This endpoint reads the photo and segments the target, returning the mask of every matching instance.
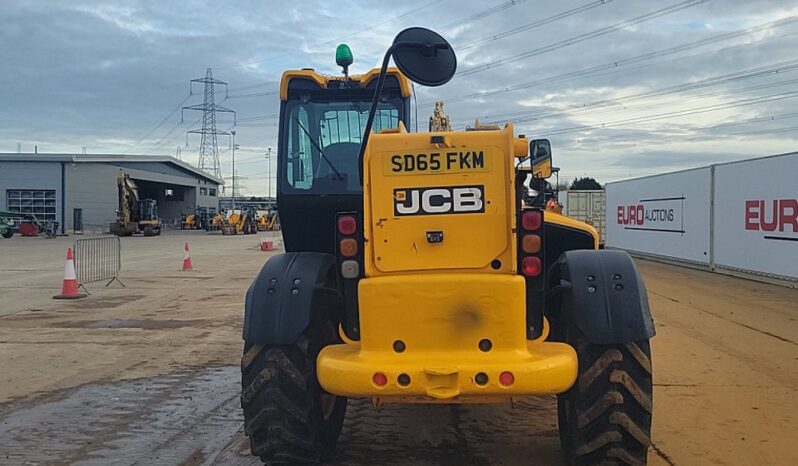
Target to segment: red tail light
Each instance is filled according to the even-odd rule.
[[[349,215],[345,215],[338,217],[337,224],[339,233],[343,235],[351,235],[355,233],[357,229],[357,224],[356,220],[353,216]]]
[[[537,276],[541,273],[542,269],[542,264],[540,258],[533,256],[523,257],[522,264],[522,271],[525,276],[529,277],[533,277]]]
[[[505,386],[509,386],[513,385],[514,381],[514,376],[511,372],[507,371],[500,373],[499,380],[501,385]]]
[[[536,210],[529,210],[522,213],[522,226],[524,230],[531,231],[536,231],[541,227],[542,223],[542,216],[540,212]]]
[[[372,380],[375,385],[379,387],[382,387],[386,385],[388,380],[386,375],[384,373],[378,372],[373,375],[373,376]]]

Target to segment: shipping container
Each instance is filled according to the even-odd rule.
[[[731,272],[742,271],[782,278],[798,279],[798,180],[798,153],[782,155],[715,165],[714,193],[713,244],[713,265],[719,269]]]
[[[563,212],[567,215],[575,219],[591,225],[599,232],[600,244],[604,244],[606,237],[605,221],[606,215],[606,199],[604,190],[571,190],[566,192]]]
[[[558,201],[563,207],[562,213],[567,215],[568,209],[568,190],[560,190],[557,194],[557,199]]]
[[[710,211],[711,169],[707,167],[606,184],[607,200],[607,247],[625,249],[630,251],[665,257],[709,266],[710,260]]]
[[[798,152],[728,163],[606,184],[607,247],[627,250],[634,253],[702,266],[714,271],[765,279],[795,286],[798,276]]]

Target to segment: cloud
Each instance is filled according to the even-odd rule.
[[[94,6],[82,5],[75,8],[76,11],[91,15],[115,26],[123,31],[125,31],[143,35],[148,33],[159,32],[156,28],[153,23],[138,15],[134,8],[103,4]]]

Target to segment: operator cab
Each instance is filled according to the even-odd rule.
[[[347,75],[352,53],[342,55],[343,44],[336,53],[338,64],[344,68],[343,76],[322,75],[311,69],[285,71],[282,77],[280,91],[281,100],[278,149],[278,206],[287,252],[308,251],[335,254],[335,212],[363,212],[363,192],[360,180],[358,156],[379,74],[378,68],[362,75]],[[409,81],[396,69],[390,69],[386,77],[381,97],[372,126],[374,132],[398,128],[400,121],[408,127],[411,93]]]

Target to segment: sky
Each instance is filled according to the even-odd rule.
[[[592,175],[600,183],[722,162],[798,150],[798,56],[798,4],[782,0],[443,0],[399,2],[341,0],[166,2],[159,0],[103,1],[5,0],[0,15],[0,87],[4,96],[0,108],[0,152],[31,151],[81,153],[116,153],[181,156],[182,160],[197,165],[200,136],[185,131],[200,128],[201,111],[180,111],[181,106],[202,104],[202,85],[188,85],[212,68],[214,77],[229,84],[216,87],[216,103],[237,111],[237,126],[229,113],[217,114],[217,128],[236,131],[236,169],[244,195],[264,195],[274,190],[276,159],[265,160],[270,147],[277,152],[278,79],[284,70],[311,67],[328,74],[340,74],[334,58],[336,44],[346,42],[356,58],[349,72],[360,73],[377,66],[396,33],[409,26],[423,26],[437,31],[452,43],[458,58],[458,73],[444,86],[433,88],[416,86],[419,129],[425,131],[436,100],[442,100],[456,130],[473,124],[477,117],[484,123],[513,123],[518,134],[549,139],[561,179]],[[222,175],[230,177],[232,160],[229,137],[219,136]]]

